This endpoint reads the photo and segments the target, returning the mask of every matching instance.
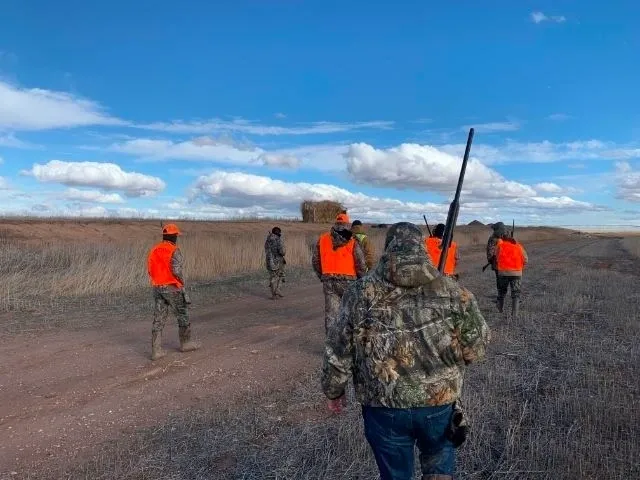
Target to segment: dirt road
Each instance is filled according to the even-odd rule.
[[[252,395],[281,386],[318,365],[323,331],[323,305],[320,285],[316,284],[288,289],[286,298],[275,302],[267,299],[265,286],[258,286],[240,298],[218,303],[215,307],[195,306],[192,312],[192,323],[196,339],[205,347],[190,353],[178,353],[177,327],[169,324],[165,330],[165,346],[169,354],[157,362],[148,360],[150,348],[150,319],[137,318],[103,330],[62,331],[31,337],[20,336],[5,340],[0,348],[0,425],[4,436],[0,446],[0,473],[20,471],[24,466],[41,461],[63,461],[105,440],[139,427],[163,422],[171,412],[208,402],[224,406],[243,396]]]

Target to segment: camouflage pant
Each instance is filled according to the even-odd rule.
[[[268,270],[270,278],[269,283],[270,290],[272,295],[274,296],[279,293],[280,289],[280,284],[285,282],[285,276],[284,265],[282,267],[276,270]]]
[[[182,291],[161,289],[156,288],[154,291],[154,299],[155,305],[152,332],[161,332],[165,326],[170,310],[175,314],[177,321],[179,327],[189,327],[189,320],[187,306]]]
[[[511,290],[511,294],[512,298],[519,298],[521,293],[521,277],[517,276],[506,276],[498,275],[497,277],[498,299],[505,298],[510,286]]]
[[[328,331],[329,327],[337,321],[340,308],[340,304],[343,296],[347,288],[351,285],[354,280],[340,279],[327,279],[323,281],[323,289],[325,300],[325,333]]]

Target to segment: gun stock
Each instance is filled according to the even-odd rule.
[[[471,146],[474,134],[474,129],[470,127],[464,155],[457,186],[454,198],[450,205],[444,232],[442,244],[442,251],[439,262],[438,271],[443,275],[450,245],[453,237],[453,233],[458,216],[460,205],[459,201],[469,156]]]

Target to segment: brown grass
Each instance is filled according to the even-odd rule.
[[[638,342],[640,327],[637,316],[637,260],[635,274],[594,267],[605,256],[615,265],[631,262],[615,239],[580,240],[563,245],[530,247],[531,266],[525,275],[522,315],[518,322],[496,313],[490,298],[494,295],[492,277],[475,270],[464,281],[477,297],[493,332],[487,360],[468,369],[465,379],[464,401],[472,422],[472,435],[459,452],[457,478],[482,480],[628,479],[637,478],[640,445],[635,430],[640,421],[640,412],[635,401],[640,393],[640,350]],[[311,374],[291,390],[273,384],[271,395],[248,391],[246,403],[228,411],[188,411],[164,425],[136,433],[129,438],[105,446],[94,458],[70,471],[56,471],[54,466],[47,478],[165,480],[200,479],[376,479],[376,468],[364,438],[358,406],[352,403],[344,416],[326,416],[316,374]]]
[[[147,221],[80,221],[52,220],[48,221],[5,221],[0,230],[0,310],[22,309],[38,298],[40,302],[58,298],[126,293],[149,286],[146,271],[146,258],[148,251],[160,237],[160,223]],[[269,229],[276,224],[282,228],[287,250],[287,264],[289,269],[310,269],[311,249],[320,233],[330,228],[330,224],[308,224],[297,222],[179,222],[184,234],[178,242],[185,256],[185,268],[188,284],[208,283],[218,278],[255,272],[264,268],[264,242]],[[461,247],[461,255],[470,247],[484,244],[490,232],[486,227],[463,227],[457,229],[455,238]],[[539,227],[519,230],[518,238],[525,242],[546,240],[567,232]],[[369,233],[378,254],[382,251],[386,229],[370,229]]]

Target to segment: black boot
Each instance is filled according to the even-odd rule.
[[[520,300],[519,298],[516,298],[512,299],[512,318],[515,319],[517,318],[519,313]]]
[[[501,313],[503,312],[504,302],[505,298],[503,297],[498,297],[497,302],[497,307],[499,312]]]
[[[152,331],[152,349],[151,360],[155,361],[156,360],[165,356],[165,352],[162,349],[162,331],[158,332]]]
[[[192,351],[198,349],[200,345],[191,341],[191,331],[190,325],[185,327],[179,327],[180,351],[183,352],[187,352]]]

